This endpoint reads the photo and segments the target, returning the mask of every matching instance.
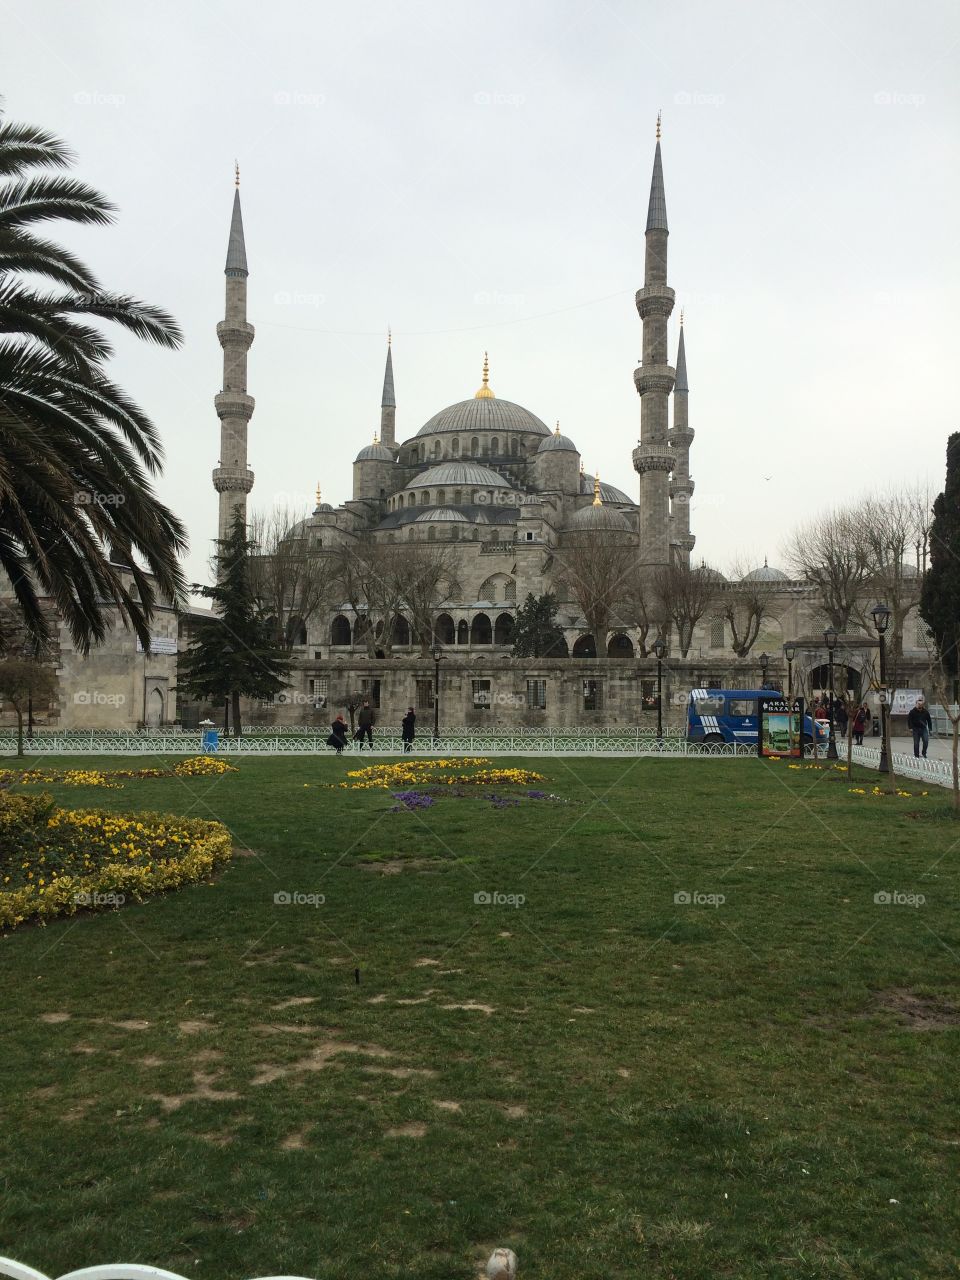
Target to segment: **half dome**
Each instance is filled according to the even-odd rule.
[[[514,488],[509,480],[492,469],[477,463],[448,461],[431,467],[411,480],[407,488],[420,488],[452,485],[494,487],[504,489]]]
[[[634,507],[636,503],[625,492],[614,486],[601,481],[600,486],[600,495],[603,502],[616,505],[621,504],[627,504]],[[595,484],[585,475],[581,473],[580,492],[584,494],[593,493]]]
[[[377,441],[361,449],[355,459],[356,462],[371,460],[384,461],[394,463],[394,456],[390,449]]]
[[[425,510],[416,516],[416,522],[467,522],[467,518],[460,512],[454,509],[446,507],[438,507]]]
[[[538,447],[537,452],[542,453],[553,450],[557,450],[579,452],[573,441],[568,436],[555,432],[550,434],[548,438],[542,441]]]

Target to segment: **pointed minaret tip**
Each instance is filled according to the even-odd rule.
[[[657,230],[668,232],[667,216],[660,139],[661,130],[660,125],[660,116],[658,113],[657,136],[646,226],[646,232]]]
[[[689,392],[686,360],[685,353],[685,331],[683,325],[683,311],[681,311],[681,320],[678,345],[674,391],[684,394]]]
[[[238,160],[235,159],[235,187],[239,189],[240,183],[240,173]]]
[[[239,189],[239,167],[235,163],[235,187],[225,272],[229,276],[247,277],[248,273]]]
[[[321,487],[318,481],[316,488],[315,496],[316,500],[316,508],[319,509],[321,505]]]
[[[392,356],[392,331],[388,327],[388,348],[386,358],[381,408],[396,408]]]
[[[656,140],[659,142],[661,138],[661,126],[662,112],[658,110],[656,126]]]

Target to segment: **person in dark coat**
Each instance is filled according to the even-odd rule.
[[[928,750],[929,739],[932,728],[932,720],[923,696],[921,695],[917,699],[907,718],[907,723],[913,734],[914,757],[919,757],[921,753],[920,749],[922,744],[922,756],[926,758]]]
[[[411,705],[401,722],[401,733],[404,752],[410,752],[414,741],[416,716],[413,708]]]
[[[357,721],[358,727],[355,735],[360,744],[360,750],[362,751],[365,737],[371,750],[373,745],[372,736],[372,728],[375,722],[373,710],[370,705],[369,700],[365,699],[358,714]]]
[[[342,714],[343,713],[339,713],[333,722],[331,728],[331,733],[327,740],[327,745],[335,748],[338,755],[342,754],[343,750],[347,745],[347,727]]]
[[[842,700],[838,700],[835,706],[835,719],[839,733],[842,737],[846,738],[849,720],[847,708],[845,704]]]

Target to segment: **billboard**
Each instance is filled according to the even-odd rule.
[[[780,756],[803,758],[803,727],[804,701],[801,696],[790,701],[781,696],[759,696],[758,703],[759,731],[758,736],[758,753],[759,757]]]

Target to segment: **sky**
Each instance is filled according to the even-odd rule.
[[[334,506],[351,497],[352,458],[377,430],[388,324],[392,328],[399,442],[448,404],[473,396],[488,349],[491,388],[575,439],[589,471],[637,496],[630,455],[639,435],[640,403],[632,382],[642,335],[633,295],[643,282],[643,238],[658,110],[662,110],[674,353],[681,305],[685,311],[697,557],[719,567],[778,559],[791,528],[814,512],[904,483],[942,487],[946,437],[957,428],[957,360],[952,346],[958,284],[960,9],[953,1],[785,0],[552,0],[300,2],[1,0],[0,78],[6,115],[59,133],[77,153],[76,172],[119,206],[113,228],[50,228],[113,288],[170,309],[186,333],[183,349],[168,353],[118,333],[111,373],[155,419],[166,445],[166,465],[157,489],[190,529],[189,580],[206,581],[218,510],[210,474],[219,457],[219,424],[212,404],[223,374],[218,339],[235,159],[239,161],[254,341],[250,354],[252,508],[313,507],[315,485]]]

